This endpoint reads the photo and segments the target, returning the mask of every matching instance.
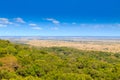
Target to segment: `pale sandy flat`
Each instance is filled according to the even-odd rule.
[[[113,52],[117,53],[115,52],[120,52],[120,41],[81,41],[77,42],[67,41],[61,41],[57,40],[59,41],[55,40],[29,40],[29,42],[28,40],[26,44],[28,44],[32,46],[41,47],[55,47],[53,46],[58,47],[71,47],[76,48],[82,50],[89,50],[100,51]]]

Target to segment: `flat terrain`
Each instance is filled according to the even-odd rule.
[[[2,39],[6,39],[11,41],[14,42],[19,43],[26,44],[37,47],[69,47],[76,48],[82,50],[90,50],[99,51],[112,52],[117,53],[115,52],[120,52],[120,37],[1,37]]]
[[[27,43],[25,44],[33,45],[31,46],[44,47],[55,47],[53,46],[60,47],[69,47],[76,48],[82,50],[89,50],[100,51],[113,52],[117,53],[115,52],[120,52],[120,41],[108,40],[93,41],[67,41],[53,40],[29,40],[25,42]]]

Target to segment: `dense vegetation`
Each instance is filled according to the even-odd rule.
[[[5,80],[120,80],[120,54],[118,53],[99,52],[97,51],[84,51],[70,48],[62,47],[41,48],[38,48],[30,47],[26,45],[14,44],[8,41],[2,40],[0,40],[0,80],[4,79]]]

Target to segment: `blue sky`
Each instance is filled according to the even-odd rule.
[[[120,0],[0,0],[0,36],[120,36]]]

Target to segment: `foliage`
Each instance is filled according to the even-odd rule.
[[[0,40],[0,80],[119,80],[120,78],[120,54],[118,53],[112,53],[97,51],[86,51],[74,49],[72,48],[62,47],[40,48],[30,47],[26,45],[16,44],[4,40]]]

